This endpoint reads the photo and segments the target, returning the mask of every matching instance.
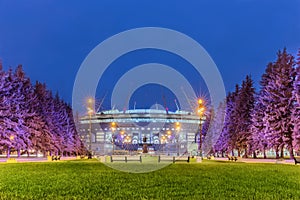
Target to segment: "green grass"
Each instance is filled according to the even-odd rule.
[[[198,164],[183,164],[185,163],[172,164],[167,167],[157,171],[139,174],[122,172],[114,170],[96,161],[63,161],[59,162],[33,163],[0,164],[0,199],[194,199],[295,199],[300,199],[300,166],[273,164],[251,164],[227,162],[208,161]],[[129,168],[132,163],[128,163]]]

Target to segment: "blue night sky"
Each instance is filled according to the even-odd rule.
[[[247,74],[251,75],[255,82],[255,86],[258,87],[258,83],[267,63],[275,60],[277,51],[285,46],[294,56],[300,46],[300,1],[277,1],[273,0],[263,1],[259,0],[205,1],[152,1],[87,1],[37,1],[6,1],[0,0],[0,57],[6,70],[10,67],[15,68],[18,64],[22,64],[27,75],[31,78],[32,82],[36,81],[45,82],[50,89],[58,92],[62,98],[71,103],[73,85],[77,71],[88,53],[101,42],[113,35],[129,29],[141,27],[163,27],[179,31],[191,37],[201,44],[211,56],[221,72],[227,91],[234,90],[234,85],[241,82]],[[105,84],[98,88],[97,99],[106,96],[104,108],[108,108],[108,101],[111,91],[111,86],[115,84],[120,76],[134,66],[150,62],[158,62],[174,67],[187,77],[198,95],[207,95],[206,88],[201,78],[188,65],[185,61],[170,53],[162,51],[149,49],[132,52],[116,60],[106,72]],[[133,102],[137,100],[137,107],[146,107],[156,102],[162,103],[162,95],[167,96],[167,105],[174,110],[174,104],[172,93],[166,88],[156,85],[146,85],[135,92],[130,101],[132,106]],[[124,66],[120,71],[120,66]]]

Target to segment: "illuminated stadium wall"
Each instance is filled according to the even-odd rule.
[[[175,154],[196,153],[197,149],[197,145],[195,143],[195,135],[198,134],[200,121],[198,116],[193,113],[184,111],[168,112],[168,115],[165,110],[147,109],[137,109],[133,110],[122,111],[114,110],[104,111],[94,115],[82,117],[79,121],[79,130],[82,139],[88,148],[93,154],[100,155],[106,154],[107,155],[123,152],[128,153],[140,153],[144,142],[148,144],[149,153],[158,154]],[[147,138],[146,141],[142,139]]]

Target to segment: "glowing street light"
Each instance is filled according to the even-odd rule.
[[[115,146],[115,142],[116,136],[114,132],[115,132],[117,125],[117,123],[115,122],[111,122],[111,129],[113,133],[112,134],[112,146],[113,150],[112,148],[112,154],[114,154]]]
[[[131,138],[132,137],[128,135],[126,136],[125,137],[123,143],[124,144],[125,142],[125,150],[129,151],[130,155],[131,153],[130,149],[131,151],[130,145],[132,141]]]
[[[14,136],[12,134],[10,137],[11,142],[12,141],[14,140]]]
[[[93,98],[90,98],[86,101],[90,104],[94,103],[93,102]]]
[[[205,110],[204,100],[202,99],[198,99],[198,106],[197,113],[198,111],[200,121],[199,126],[199,140],[200,138],[199,143],[198,149],[201,159],[203,155],[202,154],[202,118],[204,114]]]
[[[116,125],[117,126],[116,122],[112,122],[111,125],[112,132],[113,131],[117,130],[116,129]]]
[[[175,127],[178,132],[180,129],[180,123],[178,122],[176,122]]]
[[[176,147],[177,151],[177,155],[181,154],[180,153],[179,137],[179,133],[181,126],[179,122],[176,122],[175,125],[176,132],[175,137]]]
[[[161,139],[162,149],[163,154],[164,152],[164,146],[166,143],[167,138],[166,137],[165,135],[162,135]]]
[[[125,143],[130,143],[131,141],[131,137],[127,135],[124,140]]]
[[[162,144],[164,141],[165,143],[166,138],[164,134],[161,139]]]

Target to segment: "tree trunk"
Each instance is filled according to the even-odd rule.
[[[266,147],[264,147],[263,152],[264,159],[268,158],[267,157],[266,152]]]
[[[246,146],[245,150],[245,154],[244,157],[247,158],[248,158],[248,150]]]
[[[280,150],[281,159],[282,158],[284,158],[284,152],[283,145]]]
[[[240,157],[241,153],[239,148],[238,151],[238,157]]]
[[[293,159],[294,159],[294,154],[292,146],[290,149],[289,147],[290,158]]]
[[[10,148],[7,148],[7,158],[10,158]]]
[[[257,152],[253,151],[253,158],[255,158],[256,160],[257,156],[256,153]]]
[[[231,153],[233,157],[234,155],[234,151],[232,149]]]
[[[279,159],[279,151],[277,147],[276,150],[276,159]]]
[[[20,158],[21,154],[20,148],[19,150],[18,148],[17,153],[18,158]]]

